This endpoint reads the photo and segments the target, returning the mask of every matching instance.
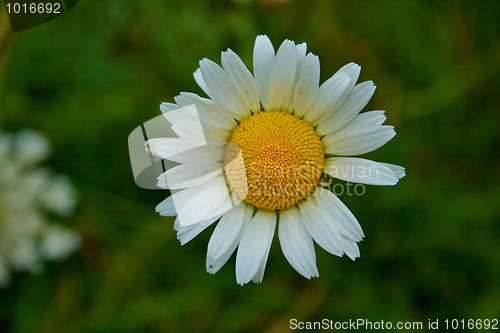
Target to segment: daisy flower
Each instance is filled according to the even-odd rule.
[[[10,134],[0,131],[0,288],[8,286],[13,272],[20,271],[26,271],[32,273],[40,273],[43,267],[44,261],[62,261],[78,248],[80,244],[80,235],[73,231],[53,222],[54,217],[66,217],[72,213],[76,204],[76,191],[65,176],[55,174],[49,169],[40,165],[50,154],[50,143],[42,134],[25,129],[17,133]]]
[[[345,65],[321,85],[319,56],[306,52],[306,44],[285,40],[276,51],[268,37],[261,35],[256,38],[253,56],[253,75],[235,53],[229,49],[221,54],[222,67],[208,59],[202,59],[193,76],[208,98],[184,92],[175,97],[175,103],[162,103],[160,108],[177,137],[149,139],[145,147],[151,155],[179,163],[158,177],[158,186],[171,190],[172,195],[158,205],[155,210],[164,216],[177,216],[174,226],[182,246],[214,222],[218,222],[208,244],[206,270],[213,274],[223,266],[236,249],[236,281],[242,285],[252,280],[259,284],[262,280],[276,226],[282,251],[293,268],[305,278],[318,277],[314,242],[333,255],[340,256],[346,255],[353,260],[360,256],[358,245],[365,235],[353,214],[327,186],[325,180],[333,178],[364,184],[393,185],[405,175],[403,167],[354,157],[377,149],[393,138],[396,133],[391,125],[382,125],[386,118],[383,111],[361,112],[376,89],[372,81],[357,83],[361,67],[353,62]]]

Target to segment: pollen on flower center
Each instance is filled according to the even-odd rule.
[[[241,122],[233,132],[225,152],[226,176],[233,190],[248,203],[256,207],[272,211],[285,209],[294,205],[307,196],[318,182],[320,178],[324,160],[324,155],[322,143],[312,127],[301,119],[284,112],[260,112]],[[233,163],[240,156],[241,163]]]

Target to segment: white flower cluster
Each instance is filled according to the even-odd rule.
[[[80,245],[80,238],[78,234],[50,221],[54,217],[71,215],[76,203],[76,194],[67,178],[60,175],[56,175],[46,168],[38,165],[50,155],[50,144],[44,136],[30,130],[23,130],[15,134],[8,134],[0,131],[0,287],[8,285],[11,271],[27,271],[31,273],[41,272],[44,260],[63,260]]]

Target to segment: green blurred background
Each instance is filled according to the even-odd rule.
[[[59,19],[14,35],[2,34],[1,60],[0,129],[12,132],[27,127],[46,133],[54,146],[50,167],[69,176],[81,195],[78,210],[63,224],[80,232],[83,238],[81,250],[62,263],[49,263],[42,275],[16,274],[9,288],[0,290],[0,332],[105,332],[246,331],[288,332],[291,317],[303,321],[327,319],[338,321],[361,318],[376,321],[424,321],[430,319],[500,318],[500,165],[498,155],[500,127],[500,1],[365,1],[352,3],[347,1],[109,1],[87,0]],[[354,262],[347,258],[334,257],[316,247],[320,279],[306,280],[293,270],[283,256],[276,236],[273,243],[263,284],[239,287],[234,280],[234,257],[214,276],[205,272],[206,247],[213,226],[182,248],[176,239],[172,219],[158,216],[153,209],[167,193],[136,188],[131,172],[127,144],[128,133],[143,122],[160,114],[158,105],[184,90],[202,93],[191,76],[202,56],[220,62],[220,52],[230,47],[251,67],[253,43],[257,34],[268,34],[276,47],[285,38],[308,43],[308,50],[320,56],[322,82],[347,62],[355,61],[362,66],[361,81],[374,80],[378,87],[366,110],[383,109],[399,134],[384,147],[363,157],[406,166],[408,175],[395,187],[368,187],[363,197],[340,196],[362,224],[367,238],[360,244],[361,258]],[[6,28],[6,12],[2,7],[0,21]]]

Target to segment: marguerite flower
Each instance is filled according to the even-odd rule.
[[[67,216],[72,213],[76,204],[76,192],[68,179],[64,176],[55,174],[50,170],[40,165],[50,154],[50,143],[42,134],[25,129],[15,134],[8,134],[0,131],[0,288],[8,285],[13,271],[25,271],[36,274],[42,270],[44,261],[61,261],[77,249],[80,244],[80,234],[51,221],[57,216]]]
[[[281,250],[293,268],[306,278],[319,277],[313,241],[333,255],[346,255],[353,260],[361,255],[357,244],[364,236],[358,221],[340,199],[325,186],[324,178],[332,177],[363,184],[394,185],[405,175],[403,167],[354,157],[377,149],[393,138],[395,133],[392,126],[382,125],[386,118],[383,111],[361,112],[376,90],[372,80],[356,84],[360,73],[360,65],[349,63],[320,85],[320,66],[318,57],[311,53],[306,54],[306,44],[285,40],[276,52],[267,36],[257,36],[253,56],[253,75],[235,53],[229,49],[221,55],[222,67],[204,58],[193,77],[209,98],[204,98],[192,93],[182,93],[175,98],[175,103],[162,103],[160,107],[178,137],[149,139],[146,143],[147,150],[153,155],[180,163],[158,177],[158,186],[170,189],[173,194],[156,207],[161,216],[178,216],[174,226],[182,246],[214,222],[219,221],[209,241],[206,264],[208,273],[216,273],[236,250],[236,281],[242,285],[251,281],[261,283],[277,223]]]

